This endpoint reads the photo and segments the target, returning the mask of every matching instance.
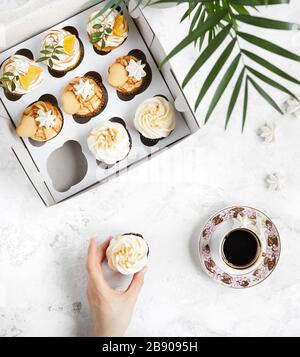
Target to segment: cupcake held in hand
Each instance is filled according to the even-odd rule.
[[[111,240],[108,248],[106,252],[106,255],[108,262],[109,267],[113,270],[125,275],[129,275],[134,274],[140,271],[147,265],[149,249],[147,243],[140,234],[132,233],[128,233],[116,236]]]
[[[173,107],[165,98],[160,96],[157,96],[152,98],[147,99],[139,105],[136,111],[134,121],[134,125],[137,130],[140,134],[141,140],[145,145],[150,146],[157,144],[159,140],[163,139],[169,136],[171,132],[175,129],[176,125],[176,120],[175,111]]]
[[[54,75],[61,76],[74,69],[81,63],[83,56],[83,47],[78,37],[70,32],[64,29],[52,29],[48,34],[43,40],[40,53],[41,52],[42,56],[36,62],[44,62],[48,65],[50,73]]]
[[[93,44],[95,51],[101,54],[102,52],[107,53],[116,48],[120,46],[126,39],[128,35],[128,24],[122,12],[116,9],[108,9],[100,15],[99,14],[101,10],[98,10],[91,14],[88,21],[87,30],[90,41]]]
[[[17,134],[22,137],[27,137],[39,142],[45,142],[56,137],[61,130],[63,125],[63,118],[59,110],[56,106],[49,102],[43,101],[37,101],[31,105],[26,108],[22,114],[21,118],[16,130]]]
[[[109,68],[108,73],[108,80],[109,84],[113,87],[119,92],[126,95],[130,95],[139,92],[146,78],[147,74],[145,70],[146,64],[141,62],[143,61],[137,58],[132,55],[127,55],[117,59]]]
[[[125,126],[118,122],[114,122],[109,120],[95,127],[91,132],[87,140],[88,146],[90,150],[98,161],[104,163],[108,165],[113,165],[127,157],[131,149],[131,138]]]
[[[15,99],[19,98],[23,95],[33,91],[40,85],[43,79],[43,72],[42,68],[32,60],[22,55],[14,54],[2,63],[0,70],[0,86],[4,88],[5,93],[16,97]]]
[[[64,111],[69,114],[79,118],[85,119],[89,119],[99,114],[105,108],[107,101],[107,92],[101,81],[87,74],[87,75],[80,77],[79,76],[73,79],[64,89],[62,97],[62,103]]]

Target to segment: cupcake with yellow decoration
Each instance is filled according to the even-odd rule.
[[[40,142],[45,142],[50,140],[57,136],[61,130],[63,126],[63,118],[61,113],[58,107],[51,103],[46,101],[39,100],[26,108],[22,114],[21,118],[16,130],[17,134],[21,137],[29,138],[35,141]]]
[[[32,60],[22,55],[16,54],[10,57],[4,61],[0,68],[0,85],[4,90],[9,99],[13,100],[17,100],[23,95],[33,91],[38,88],[41,83],[43,79],[43,71],[41,67]]]
[[[66,29],[52,29],[43,40],[40,52],[41,52],[41,56],[36,62],[43,62],[47,64],[49,68],[49,72],[53,75],[59,77],[64,75],[68,72],[76,68],[81,62],[83,58],[84,51],[83,46],[78,36],[70,32]]]
[[[122,44],[126,39],[128,35],[128,23],[121,10],[117,9],[108,9],[102,13],[101,10],[97,10],[90,15],[87,26],[87,30],[90,41],[93,45],[96,52],[100,54],[104,54],[109,52],[113,50],[122,45]]]
[[[79,76],[74,78],[64,89],[62,96],[62,104],[64,112],[68,114],[73,115],[75,119],[85,122],[101,113],[107,105],[107,92],[102,82],[100,75],[94,72],[90,72],[81,77]]]

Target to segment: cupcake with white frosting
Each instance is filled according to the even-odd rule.
[[[44,39],[41,46],[41,56],[36,62],[44,62],[48,65],[50,73],[54,75],[63,75],[68,72],[74,69],[81,63],[83,56],[83,47],[78,37],[65,29],[52,29],[47,35]]]
[[[107,53],[119,47],[126,39],[128,35],[128,25],[127,21],[122,12],[117,9],[108,9],[100,15],[99,14],[101,10],[97,10],[90,15],[87,26],[87,30],[90,41],[93,45],[96,52],[100,54],[102,53]]]
[[[104,163],[108,165],[113,165],[127,157],[131,149],[132,144],[130,135],[125,126],[119,122],[109,120],[96,126],[90,133],[88,137],[87,142],[89,149],[95,157],[100,163]]]
[[[6,93],[16,97],[16,99],[27,93],[34,91],[42,83],[43,77],[43,69],[37,64],[32,60],[22,55],[16,54],[5,60],[1,66],[0,71],[0,81],[1,85]]]
[[[46,101],[39,100],[26,108],[22,114],[21,118],[16,130],[17,134],[22,137],[30,138],[35,141],[41,142],[45,142],[50,140],[57,136],[62,129],[63,125],[63,118],[61,113],[58,107],[51,103]]]
[[[135,233],[125,233],[127,234],[119,235],[115,236],[110,242],[109,246],[106,252],[106,255],[108,262],[109,267],[113,270],[125,275],[131,275],[136,273],[140,271],[147,265],[149,249],[147,244],[142,235]]]
[[[89,74],[89,73],[81,77],[79,76],[74,78],[64,89],[62,96],[62,103],[64,111],[69,114],[75,117],[85,119],[89,119],[97,115],[105,108],[107,101],[107,92],[105,88],[100,79],[101,77],[97,78],[95,73],[95,75]]]
[[[111,86],[115,88],[118,92],[126,95],[130,95],[139,92],[146,79],[147,74],[146,69],[146,63],[132,55],[128,54],[128,55],[117,58],[113,64],[109,67],[108,72],[108,81]]]
[[[155,96],[155,97],[147,99],[140,104],[137,109],[135,115],[134,121],[134,125],[136,129],[140,134],[141,140],[145,145],[150,146],[157,144],[158,141],[165,138],[169,136],[176,126],[176,117],[174,108],[164,97],[160,96]]]

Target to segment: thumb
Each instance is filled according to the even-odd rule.
[[[134,274],[133,278],[126,292],[134,301],[136,301],[143,286],[144,282],[144,277],[147,270],[147,267],[145,267],[139,272]]]

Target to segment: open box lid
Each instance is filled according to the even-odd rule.
[[[15,155],[35,189],[46,206],[50,206],[61,201],[54,198],[50,190],[34,162],[29,152],[20,138],[16,136],[14,124],[10,119],[3,120],[8,143],[11,147]],[[191,134],[197,131],[199,128],[197,121],[189,105],[169,63],[166,63],[164,67],[161,69],[161,73],[175,101],[176,110],[180,111],[189,129]],[[131,14],[138,29],[156,64],[160,63],[165,54],[159,41],[145,17],[142,11],[138,8]],[[97,182],[91,186],[85,188],[80,191],[70,195],[66,199],[83,192],[91,188],[100,183],[106,182],[117,174],[128,169],[128,166],[117,172],[107,176],[104,180]],[[9,117],[4,107],[0,106],[0,115],[5,118]],[[130,168],[147,160],[147,157],[130,165]],[[155,155],[162,152],[167,148],[163,148],[155,153]],[[183,140],[183,138],[168,146],[172,146]]]

